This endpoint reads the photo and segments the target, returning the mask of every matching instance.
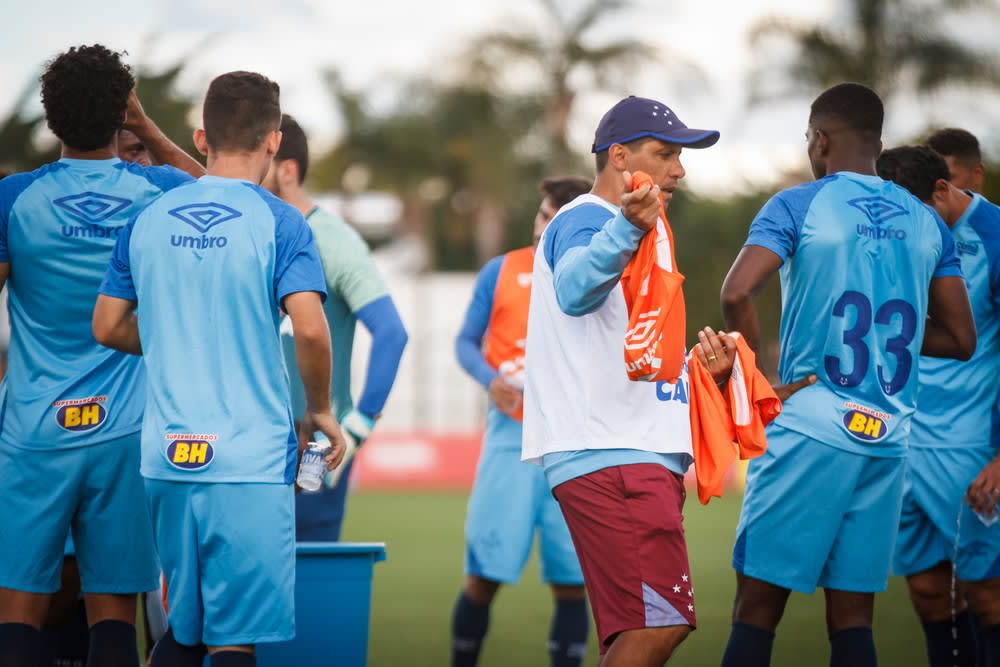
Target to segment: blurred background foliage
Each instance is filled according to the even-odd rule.
[[[348,88],[335,70],[325,73],[326,86],[340,113],[344,132],[330,149],[314,155],[307,185],[315,193],[335,192],[347,198],[369,191],[389,192],[401,205],[393,239],[408,238],[423,248],[426,271],[474,271],[494,255],[529,243],[539,196],[537,186],[543,175],[593,175],[589,146],[569,145],[566,127],[578,95],[584,90],[616,90],[639,59],[649,62],[652,51],[648,44],[615,37],[602,27],[635,9],[631,0],[591,0],[576,4],[571,12],[561,0],[536,0],[548,20],[475,36],[435,75],[397,82],[393,104],[375,104],[374,93]],[[995,51],[981,51],[959,41],[943,29],[945,16],[976,11],[994,15],[996,4],[985,0],[851,0],[842,4],[840,20],[810,26],[772,15],[754,24],[747,36],[758,55],[750,74],[750,108],[793,97],[806,103],[823,87],[842,80],[860,81],[876,87],[891,106],[904,94],[920,100],[951,84],[976,89],[1000,89],[1000,68]],[[728,268],[741,247],[750,221],[772,192],[810,177],[805,173],[791,173],[759,191],[707,197],[681,188],[668,211],[678,242],[678,262],[686,278],[690,330],[706,324],[721,326],[718,293]],[[138,92],[147,112],[173,140],[194,155],[191,137],[200,99],[182,92],[177,82],[193,54],[164,69],[137,68]],[[58,146],[43,132],[44,118],[25,115],[26,101],[38,94],[37,82],[20,91],[19,102],[0,123],[0,167],[27,170],[58,157]],[[777,285],[770,285],[758,299],[763,327],[765,363],[771,363],[780,308]],[[670,88],[672,76],[698,77],[696,66],[668,52],[671,68],[663,62],[664,87]],[[1000,202],[1000,164],[987,164],[986,196]],[[515,66],[525,77],[515,90],[504,84],[505,72]]]

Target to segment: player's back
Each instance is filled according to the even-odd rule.
[[[786,383],[816,373],[819,382],[793,396],[777,423],[827,443],[861,453],[878,456],[901,456],[906,444],[916,395],[918,361],[928,303],[928,289],[943,256],[953,256],[951,237],[936,214],[900,187],[874,176],[840,173],[778,194],[760,214],[788,215],[793,222],[791,250],[781,270],[782,302],[780,377]]]
[[[4,382],[3,440],[29,448],[69,447],[99,442],[137,431],[141,422],[144,385],[141,359],[99,346],[92,334],[91,320],[96,297],[118,234],[131,217],[164,191],[191,178],[172,168],[142,168],[117,160],[63,159],[32,172],[11,176],[0,183],[0,220],[11,270],[8,286],[12,333],[9,370]]]
[[[279,302],[278,286],[297,252],[314,251],[311,235],[299,212],[259,187],[240,180],[204,176],[198,182],[170,192],[142,212],[129,232],[129,262],[138,302],[140,335],[150,383],[143,432],[142,474],[148,478],[190,481],[283,483],[291,480],[296,451],[287,381],[278,332]]]
[[[1000,437],[1000,427],[996,415],[999,388],[997,378],[1000,373],[1000,208],[977,194],[951,229],[975,320],[978,340],[975,354],[967,361],[922,357],[920,363],[920,382],[911,445],[938,448],[995,448]]]

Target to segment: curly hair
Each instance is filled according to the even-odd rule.
[[[876,165],[877,173],[882,179],[892,181],[905,188],[923,202],[929,202],[932,198],[938,180],[949,180],[950,174],[947,164],[942,156],[927,145],[903,146],[884,151],[878,159]]]
[[[136,83],[130,67],[121,61],[122,53],[114,52],[99,44],[71,48],[50,61],[40,79],[42,101],[48,126],[64,145],[82,151],[96,150],[111,143],[116,132],[122,127],[128,95]]]

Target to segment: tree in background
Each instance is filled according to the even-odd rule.
[[[343,118],[345,134],[329,154],[318,156],[310,178],[310,186],[318,190],[341,189],[349,170],[364,170],[371,188],[394,193],[402,203],[401,235],[422,246],[428,268],[472,270],[504,249],[510,241],[505,234],[512,205],[527,192],[538,203],[536,186],[541,173],[540,163],[520,150],[542,113],[537,101],[529,96],[505,95],[464,83],[442,84],[426,81],[410,81],[398,95],[398,102],[387,111],[376,110],[368,94],[348,89],[334,72],[326,78]],[[530,230],[533,207],[524,216],[520,231]],[[516,243],[525,243],[531,232],[527,231]]]
[[[948,32],[946,19],[973,9],[994,13],[997,5],[990,0],[850,0],[842,4],[847,12],[846,24],[832,19],[820,25],[805,25],[774,15],[755,24],[748,35],[751,45],[762,54],[750,76],[751,104],[802,94],[810,96],[827,87],[845,81],[859,82],[872,87],[887,101],[902,93],[929,94],[951,86],[962,85],[975,88],[1000,89],[1000,66],[994,51],[987,52],[966,44]]]
[[[634,75],[633,68],[655,57],[657,49],[628,35],[610,40],[594,38],[603,24],[636,6],[631,0],[587,0],[575,13],[563,8],[568,3],[555,0],[537,0],[545,16],[542,21],[484,35],[471,42],[467,55],[469,79],[493,85],[505,69],[525,65],[541,76],[542,87],[538,94],[544,103],[545,145],[544,157],[547,173],[577,173],[581,168],[580,153],[568,144],[569,118],[579,91],[576,75],[587,77],[595,88],[614,89]]]

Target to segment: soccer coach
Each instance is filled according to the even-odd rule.
[[[563,207],[543,234],[534,260],[532,297],[529,309],[522,460],[540,463],[565,517],[581,564],[600,639],[603,667],[663,665],[695,625],[694,600],[682,523],[683,475],[692,461],[688,382],[686,367],[675,384],[629,381],[622,352],[629,318],[620,278],[644,235],[657,224],[661,198],[666,205],[685,172],[679,158],[683,148],[706,148],[717,143],[719,132],[687,128],[664,103],[632,96],[617,103],[599,122],[593,147],[597,172],[593,190]],[[736,343],[707,329],[699,333],[701,359],[718,382],[728,378]],[[655,184],[629,192],[630,173],[645,171]]]

